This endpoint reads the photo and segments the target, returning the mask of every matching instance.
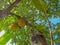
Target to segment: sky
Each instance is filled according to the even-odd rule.
[[[56,18],[53,17],[49,20],[54,24],[60,23],[60,18],[58,18],[60,17]]]

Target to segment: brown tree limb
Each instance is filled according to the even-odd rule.
[[[48,22],[49,27],[50,39],[50,45],[54,45],[53,37],[52,32],[52,27],[48,17],[46,12],[45,11],[44,15],[41,15],[45,17]]]
[[[52,32],[52,27],[47,15],[44,16],[47,18],[47,19],[49,27],[50,39],[50,45],[54,45],[53,37]]]
[[[15,6],[22,0],[16,0],[16,1],[12,3],[9,7],[5,9],[5,11],[10,12],[14,6]]]
[[[52,31],[50,29],[50,33],[51,45],[54,45],[53,36],[52,35]]]
[[[13,7],[17,5],[21,0],[17,0],[11,4],[8,8],[1,10],[0,11],[0,18],[5,17],[13,8]]]
[[[45,15],[47,19],[49,26],[50,30],[49,28],[50,38],[51,42],[50,40],[51,44],[52,45],[54,45],[53,37],[52,32],[52,27],[47,15]]]
[[[32,34],[31,41],[31,45],[34,45],[32,44],[37,45],[48,45],[47,41],[46,40],[46,39],[42,33],[43,32],[40,32],[36,30],[32,30]]]

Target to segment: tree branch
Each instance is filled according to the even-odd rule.
[[[13,7],[17,5],[21,0],[17,0],[11,4],[8,8],[1,10],[0,11],[0,18],[5,17],[13,8]]]
[[[50,31],[49,29],[50,35],[51,45],[54,45],[53,37],[52,32],[52,28],[49,20],[47,16],[46,16],[50,27]]]
[[[11,4],[8,8],[5,9],[5,11],[10,12],[14,6],[15,6],[22,0],[16,0],[15,2]]]
[[[52,33],[52,29],[51,24],[47,15],[46,12],[45,12],[43,16],[47,18],[46,19],[48,22],[49,28],[50,38],[51,42],[50,40],[51,44],[52,45],[54,45],[53,37]]]

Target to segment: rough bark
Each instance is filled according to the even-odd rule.
[[[48,45],[46,40],[44,36],[42,35],[43,34],[37,31],[33,32],[32,31],[32,36],[30,41],[31,45]]]
[[[0,19],[6,16],[13,8],[13,7],[17,5],[21,0],[17,0],[11,4],[8,8],[1,10],[0,11]]]

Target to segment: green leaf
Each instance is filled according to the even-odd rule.
[[[10,33],[6,32],[0,39],[0,44],[5,45],[12,36],[12,32],[8,32]]]
[[[46,29],[46,26],[44,25],[40,25],[36,26],[37,31],[38,30],[42,30]]]
[[[60,25],[59,23],[57,27],[54,31],[53,34],[58,33],[60,33]]]
[[[33,4],[34,2],[35,7],[41,11],[45,12],[46,10],[46,4],[41,0],[32,0]]]
[[[56,43],[60,42],[60,38],[58,38],[54,40]]]

